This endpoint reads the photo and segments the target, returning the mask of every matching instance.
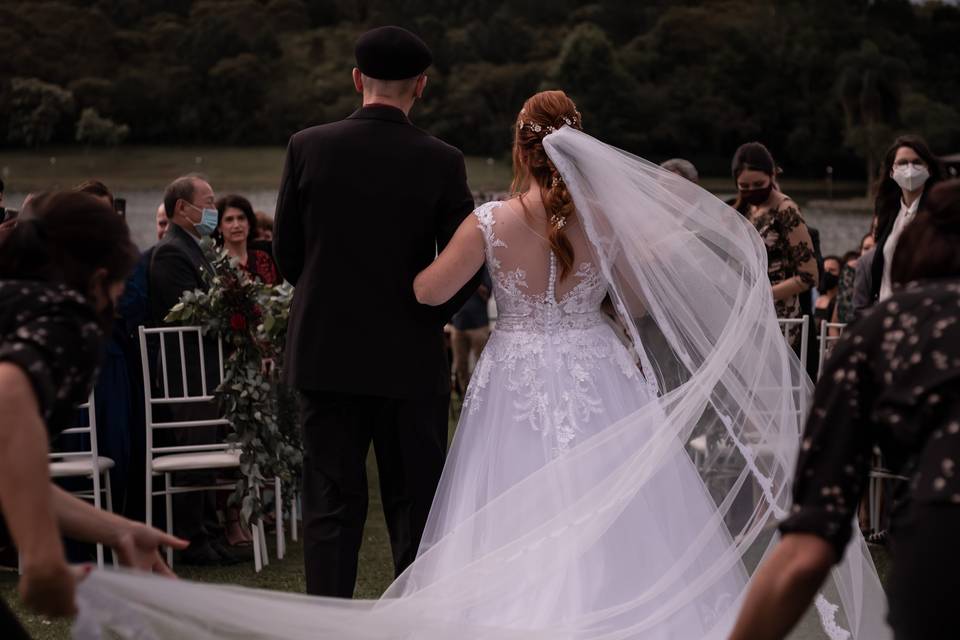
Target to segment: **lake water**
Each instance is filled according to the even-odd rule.
[[[840,255],[847,251],[858,247],[861,239],[869,229],[870,217],[868,213],[853,213],[845,211],[835,211],[813,206],[804,206],[803,200],[799,199],[807,224],[818,229],[821,237],[821,247],[824,255],[835,254]],[[164,192],[159,188],[155,190],[142,190],[117,193],[127,199],[127,217],[134,240],[142,250],[156,242],[155,213]],[[244,193],[256,209],[263,210],[271,213],[275,210],[277,191],[255,190]],[[25,194],[13,192],[6,194],[6,207],[19,208]]]

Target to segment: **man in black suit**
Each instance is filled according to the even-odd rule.
[[[167,187],[164,196],[164,207],[170,223],[164,236],[153,249],[148,265],[149,314],[152,326],[165,326],[164,318],[185,291],[208,290],[213,268],[200,246],[201,240],[215,231],[217,218],[214,191],[207,181],[196,175],[179,177]],[[190,547],[181,554],[180,562],[199,565],[226,564],[245,559],[248,554],[228,548],[217,530],[214,500],[210,492],[198,492],[174,496],[174,525],[177,535],[191,542]],[[173,397],[202,395],[198,347],[195,339],[187,337],[184,342],[187,390],[182,388],[179,341],[171,337],[165,340],[169,393]],[[166,406],[170,415],[164,417],[177,421],[218,419],[221,415],[213,402]],[[173,445],[209,444],[218,440],[217,427],[193,427],[173,430]],[[216,340],[204,339],[204,361],[208,394],[219,385],[219,363]],[[217,479],[212,472],[175,473],[174,484],[210,485]],[[158,365],[155,388],[163,388]],[[159,354],[159,341],[154,347]]]
[[[473,207],[462,153],[412,125],[407,113],[423,92],[432,55],[420,39],[401,28],[385,27],[364,34],[357,42],[354,81],[364,105],[345,120],[299,131],[290,139],[276,214],[273,251],[284,278],[296,286],[289,322],[284,379],[300,392],[302,432],[305,451],[303,489],[307,593],[352,598],[367,507],[365,460],[372,441],[377,459],[381,491],[397,575],[415,558],[445,458],[450,379],[441,328],[478,285],[477,278],[448,305],[435,309],[417,304],[412,288],[413,278],[435,258]],[[392,325],[389,334],[382,331],[385,318]]]

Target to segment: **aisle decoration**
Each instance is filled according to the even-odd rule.
[[[289,311],[293,288],[286,284],[275,286],[266,285],[254,278],[224,251],[218,251],[208,239],[201,244],[214,269],[208,280],[209,290],[186,291],[164,319],[169,323],[200,326],[205,335],[222,335],[224,346],[224,379],[214,394],[233,430],[227,439],[241,448],[240,477],[229,503],[239,505],[244,519],[248,524],[265,515],[263,491],[272,488],[272,479],[279,477],[286,488],[299,486],[303,457],[297,426],[295,400],[291,391],[279,382]],[[290,500],[293,491],[285,491],[286,499]]]

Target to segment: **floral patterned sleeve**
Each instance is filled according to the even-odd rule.
[[[788,262],[792,264],[796,277],[804,286],[804,290],[816,286],[819,272],[811,238],[807,226],[797,205],[788,199],[777,212],[780,225],[788,243]]]
[[[839,561],[852,534],[852,525],[868,476],[873,443],[869,421],[869,413],[873,404],[872,393],[875,385],[868,355],[861,347],[865,342],[862,333],[863,326],[856,326],[838,342],[816,389],[812,410],[803,436],[793,488],[793,506],[789,517],[779,525],[782,533],[811,533],[824,539],[832,545]]]
[[[102,333],[93,311],[83,297],[66,287],[4,281],[0,285],[0,360],[19,366],[27,376],[34,390],[40,411],[49,430],[55,433],[69,426],[75,406],[87,401],[101,356]]]

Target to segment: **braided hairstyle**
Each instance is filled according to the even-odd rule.
[[[526,101],[517,118],[513,151],[513,163],[514,175],[511,192],[518,194],[535,185],[539,188],[550,225],[547,239],[561,266],[560,277],[565,278],[573,268],[574,250],[564,231],[564,226],[574,213],[574,205],[567,187],[557,169],[549,159],[543,147],[543,138],[563,126],[571,126],[582,131],[582,119],[574,103],[563,91],[553,90],[536,93]],[[526,208],[521,197],[521,205],[526,213]]]

